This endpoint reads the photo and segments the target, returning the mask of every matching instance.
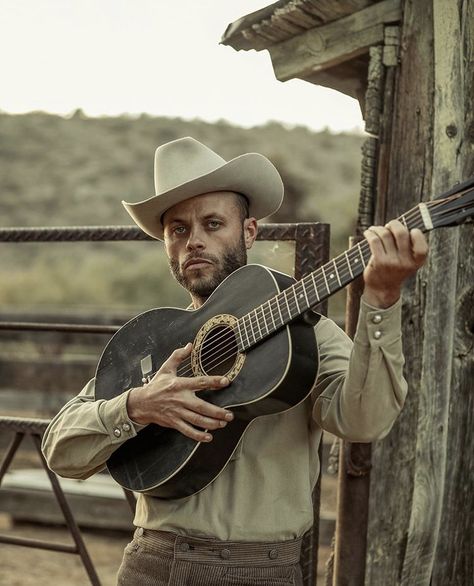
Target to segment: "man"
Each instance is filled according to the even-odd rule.
[[[371,227],[365,234],[373,254],[364,272],[365,288],[354,345],[331,320],[322,317],[315,328],[320,357],[320,369],[314,391],[305,401],[286,412],[254,420],[221,474],[201,492],[183,499],[165,500],[140,494],[137,503],[134,540],[127,546],[118,578],[119,585],[174,585],[211,586],[219,584],[302,584],[298,563],[302,536],[313,524],[311,493],[319,473],[317,450],[322,428],[351,441],[368,442],[386,436],[402,407],[406,392],[400,334],[400,292],[403,281],[421,266],[427,254],[426,240],[419,230],[409,232],[396,220],[383,227]],[[155,158],[155,196],[135,204],[123,203],[135,222],[150,235],[164,241],[171,269],[176,279],[190,292],[194,309],[200,307],[227,275],[246,263],[246,251],[252,247],[257,234],[257,219],[274,213],[281,203],[283,192],[280,176],[269,160],[257,154],[245,154],[228,162],[196,140],[185,138],[158,147]],[[172,428],[200,442],[213,442],[213,431],[232,424],[233,412],[204,401],[195,392],[205,389],[220,390],[231,384],[226,377],[205,376],[193,378],[177,377],[177,366],[190,355],[192,346],[176,349],[150,382],[107,400],[94,400],[94,380],[51,421],[42,445],[50,467],[61,475],[84,479],[103,467],[113,451],[150,423]]]

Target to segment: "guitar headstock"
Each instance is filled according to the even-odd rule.
[[[442,197],[426,203],[431,219],[434,228],[460,225],[465,223],[474,222],[474,180],[472,179],[458,186],[460,190],[453,194],[446,197]],[[453,189],[448,193],[452,193]]]

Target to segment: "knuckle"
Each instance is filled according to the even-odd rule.
[[[166,389],[168,392],[173,391],[176,389],[176,383],[175,379],[172,379],[168,381],[167,380]]]

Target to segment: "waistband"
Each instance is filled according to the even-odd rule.
[[[136,544],[163,556],[181,560],[230,566],[271,566],[296,564],[300,558],[302,538],[289,541],[271,542],[241,542],[223,541],[214,539],[190,537],[169,532],[137,528],[134,534],[134,540]]]

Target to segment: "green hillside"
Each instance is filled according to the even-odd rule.
[[[276,123],[250,129],[239,128],[224,122],[215,124],[177,119],[156,118],[145,115],[139,117],[87,118],[78,111],[68,119],[42,112],[19,115],[0,114],[0,226],[120,225],[132,223],[119,201],[137,201],[153,195],[153,157],[156,146],[173,139],[190,135],[203,142],[228,159],[245,152],[261,152],[272,160],[282,175],[286,188],[285,205],[268,221],[323,221],[331,224],[334,254],[344,247],[353,228],[358,202],[361,136],[335,135],[328,132],[314,133],[303,127],[288,129]],[[185,303],[187,298],[171,281],[160,243],[39,244],[2,245],[0,268],[0,305],[51,308],[55,306],[140,309],[158,305]],[[290,270],[291,252],[285,247],[260,246],[252,259]]]

